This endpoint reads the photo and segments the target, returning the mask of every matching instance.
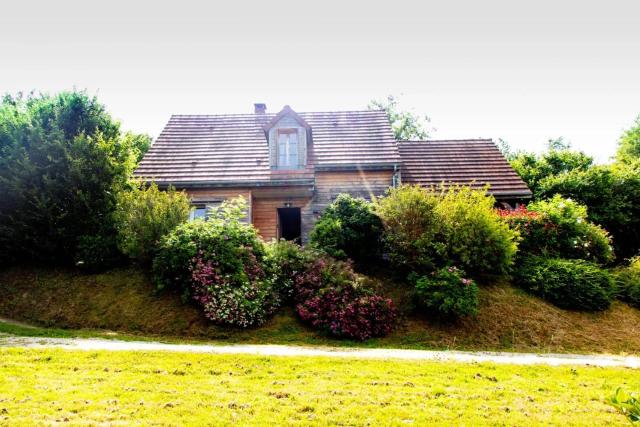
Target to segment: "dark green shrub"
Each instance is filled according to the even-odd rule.
[[[100,236],[107,238],[114,233],[113,216],[116,195],[124,186],[134,167],[139,152],[134,145],[148,141],[149,137],[124,134],[102,104],[84,92],[64,92],[55,96],[35,95],[11,97],[7,95],[0,102],[0,259],[24,262],[32,261],[70,264],[77,259],[82,236]]]
[[[340,194],[325,210],[312,231],[310,237],[311,243],[331,256],[341,259],[350,258],[360,262],[376,260],[380,253],[380,240],[383,227],[380,218],[375,214],[371,203],[362,198],[355,198],[347,194]]]
[[[494,209],[495,199],[484,190],[473,190],[468,187],[453,187],[439,191],[413,186],[404,186],[390,189],[387,195],[378,202],[378,211],[386,228],[384,238],[391,261],[398,267],[423,274],[453,262],[471,273],[487,273],[502,274],[507,272],[512,264],[517,248],[517,232],[511,230]]]
[[[617,297],[635,307],[640,309],[640,257],[634,257],[628,266],[618,268],[613,271],[613,275],[616,287],[616,291]]]
[[[542,298],[562,308],[589,311],[600,311],[608,308],[614,293],[613,281],[609,273],[595,264],[582,260],[569,260],[553,258],[529,257],[523,260],[516,273],[515,280],[516,284],[529,292]]]
[[[122,254],[118,250],[114,236],[80,236],[75,261],[78,268],[90,273],[103,271],[115,266],[123,260]]]
[[[155,182],[148,186],[143,183],[132,183],[131,191],[124,191],[118,194],[115,214],[116,226],[118,233],[118,246],[124,254],[143,263],[149,263],[153,258],[162,238],[177,226],[187,220],[190,212],[190,202],[186,193],[176,191],[171,187],[164,191],[159,190]]]
[[[423,308],[432,313],[445,318],[455,318],[470,315],[476,315],[478,307],[478,287],[474,281],[465,277],[463,272],[454,267],[445,267],[424,276],[412,275],[410,281],[414,283],[416,300],[418,307]]]

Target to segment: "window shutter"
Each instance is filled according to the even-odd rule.
[[[269,131],[268,138],[269,150],[270,160],[270,164],[271,168],[276,168],[278,163],[277,162],[277,133],[275,128],[273,128]]]
[[[303,168],[306,164],[306,131],[303,127],[302,129],[298,129],[298,167]]]

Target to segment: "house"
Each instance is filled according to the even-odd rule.
[[[475,185],[490,184],[490,190],[500,202],[511,203],[531,197],[531,192],[509,165],[491,140],[445,141],[396,141],[385,111],[376,110],[297,113],[287,105],[277,114],[267,114],[265,104],[255,104],[254,114],[212,115],[173,115],[134,173],[136,177],[157,183],[160,187],[173,186],[187,191],[195,207],[193,217],[204,216],[208,208],[218,205],[225,199],[240,195],[246,198],[249,206],[247,216],[265,239],[279,238],[307,240],[311,228],[326,206],[341,192],[369,199],[383,195],[388,188],[403,183],[434,185],[450,182]]]

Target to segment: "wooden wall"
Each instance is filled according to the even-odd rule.
[[[292,207],[301,207],[302,235],[303,244],[309,241],[309,233],[322,212],[335,198],[339,193],[346,193],[367,199],[383,195],[392,184],[393,170],[383,171],[353,171],[331,172],[316,172],[313,196],[309,195],[309,190],[283,187],[230,189],[197,189],[189,190],[188,194],[196,201],[206,201],[230,198],[241,195],[249,201],[249,218],[266,241],[277,238],[277,208],[285,207],[285,203],[290,203]]]
[[[290,207],[296,207],[301,208],[302,231],[304,235],[305,221],[305,212],[309,211],[311,203],[311,198],[293,198],[283,197],[279,198],[254,198],[253,203],[253,224],[259,231],[262,237],[267,241],[278,238],[278,223],[277,208],[285,207],[285,203],[290,203]]]

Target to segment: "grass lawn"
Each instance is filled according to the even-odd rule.
[[[136,268],[122,269],[92,275],[82,274],[76,271],[39,268],[14,268],[0,272],[0,316],[23,321],[50,329],[19,327],[0,323],[0,332],[32,336],[47,336],[116,337],[120,339],[151,339],[169,342],[207,341],[225,344],[237,343],[378,347],[424,349],[492,350],[511,351],[640,354],[640,311],[617,301],[604,313],[582,313],[563,310],[503,283],[481,286],[479,317],[466,319],[454,324],[445,324],[415,315],[411,309],[407,287],[377,274],[371,276],[381,292],[391,296],[400,308],[401,317],[394,331],[388,336],[363,343],[334,339],[307,327],[298,320],[290,307],[285,307],[265,325],[256,329],[240,330],[210,325],[194,305],[183,304],[178,296],[171,293],[156,295],[146,274]]]
[[[619,368],[522,366],[399,361],[349,360],[342,359],[239,356],[167,353],[115,352],[84,352],[61,350],[0,349],[0,424],[31,425],[67,422],[74,424],[138,424],[289,425],[423,425],[435,423],[445,425],[519,425],[542,424],[567,425],[627,425],[627,421],[604,401],[619,385],[631,391],[640,389],[640,375],[629,369]]]

